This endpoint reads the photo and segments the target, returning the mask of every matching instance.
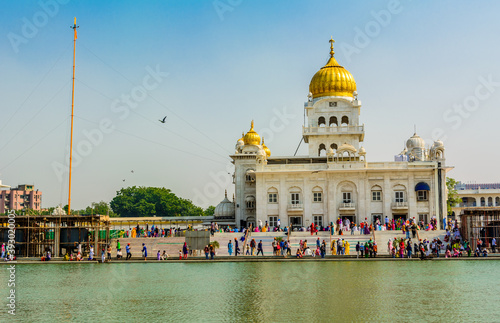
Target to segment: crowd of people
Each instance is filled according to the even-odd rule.
[[[387,252],[392,258],[432,257],[444,257],[448,258],[465,256],[486,257],[490,253],[496,253],[497,243],[495,238],[484,239],[480,238],[472,240],[476,247],[472,247],[470,242],[462,238],[458,225],[457,220],[445,219],[442,224],[446,229],[443,241],[439,238],[429,240],[425,239],[419,239],[418,230],[436,230],[437,226],[436,217],[431,218],[430,223],[418,222],[411,218],[407,220],[401,218],[393,220],[386,217],[382,225],[379,218],[373,223],[368,224],[366,220],[358,224],[351,221],[347,217],[343,219],[339,217],[335,222],[326,227],[313,223],[304,229],[314,235],[321,231],[329,231],[345,235],[348,231],[352,235],[358,234],[369,235],[378,230],[400,231],[405,237],[396,237],[387,241]],[[96,260],[96,254],[102,262],[111,261],[113,248],[109,244],[94,252],[93,244],[87,244],[83,252],[81,242],[75,243],[74,247],[65,254],[64,259],[69,261]],[[239,239],[229,240],[227,246],[229,256],[247,255],[254,256],[264,255],[264,246],[262,240],[258,242],[254,239],[245,242],[246,234],[249,228],[236,229],[244,235]],[[308,256],[325,258],[327,251],[327,244],[318,237],[313,245],[309,245],[307,240],[301,240],[295,254],[297,258]],[[150,229],[146,223],[146,229],[138,226],[126,231],[125,236],[133,238],[138,237],[167,237],[175,234],[178,229],[165,229],[152,225]],[[292,246],[287,234],[285,237],[275,237],[270,244],[274,256],[288,257],[292,255]],[[377,257],[378,251],[377,243],[370,236],[367,241],[359,242],[355,245],[356,257]],[[350,255],[351,244],[348,240],[340,237],[330,242],[330,250],[332,255]],[[289,227],[281,227],[279,219],[275,227],[260,223],[253,231],[266,231],[285,232]],[[206,259],[214,259],[217,253],[218,244],[209,243],[203,250]],[[179,259],[187,259],[191,252],[196,256],[196,251],[191,251],[185,242],[179,252]],[[221,228],[214,221],[209,228],[212,236],[216,232],[229,230],[233,232],[237,231],[229,227]],[[15,260],[15,255],[10,255],[3,242],[1,253],[1,258],[8,260]],[[122,260],[123,256],[120,240],[116,241],[116,260]],[[51,261],[53,252],[48,247],[41,258],[42,261]],[[164,251],[157,250],[156,259],[160,261],[168,259],[169,255]],[[130,242],[125,246],[126,260],[130,260],[132,256]],[[141,252],[143,259],[148,260],[148,248],[143,242]],[[241,250],[240,244],[244,245]]]
[[[122,230],[120,237],[127,238],[142,238],[146,237],[148,238],[169,237],[176,236],[178,232],[182,231],[181,227],[175,228],[161,228],[156,225],[152,225],[150,229],[148,224],[146,224],[146,227],[140,227],[138,223],[137,226],[129,229],[130,230]],[[191,229],[191,225],[188,225],[187,231]]]

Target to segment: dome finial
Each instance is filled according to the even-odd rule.
[[[331,48],[330,53],[330,57],[333,57],[334,53],[333,47],[333,43],[335,42],[332,36],[331,39],[329,41],[331,45],[330,46],[330,50]]]
[[[225,191],[225,198],[227,198],[227,188]]]
[[[251,129],[245,134],[244,139],[244,144],[247,145],[260,145],[260,136],[255,132],[254,127],[254,122],[252,119],[251,125]]]

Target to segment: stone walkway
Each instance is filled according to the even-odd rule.
[[[185,237],[171,237],[167,238],[120,238],[123,256],[126,257],[125,248],[126,244],[130,242],[133,257],[141,257],[142,243],[146,244],[148,251],[148,258],[155,258],[158,250],[162,253],[164,249],[171,258],[178,258],[178,253],[185,241]],[[324,239],[328,247],[327,254],[330,254],[330,236],[328,232],[320,232],[316,235],[312,235],[307,232],[292,232],[290,239],[292,247],[292,253],[294,256],[301,240],[306,240],[311,249],[316,249],[316,239],[319,238],[321,243]],[[244,253],[243,244],[240,239],[244,235],[241,233],[216,233],[210,240],[219,242],[220,247],[217,251],[217,256],[228,256],[227,245],[230,239],[234,243],[234,238],[238,238],[240,250]],[[253,232],[249,239],[255,239],[257,243],[262,240],[264,248],[264,256],[271,256],[273,255],[271,243],[274,237],[280,236],[286,239],[286,233],[282,232],[275,232],[257,233]],[[406,237],[399,231],[376,231],[375,236],[378,246],[378,253],[381,255],[387,255],[387,243],[388,239]],[[349,231],[344,235],[335,235],[331,236],[331,240],[336,240],[339,238],[349,241],[350,245],[350,255],[356,254],[355,247],[358,242],[367,242],[373,235],[351,235]],[[434,239],[436,237],[444,238],[444,231],[419,231],[420,238]],[[113,257],[116,255],[116,239],[112,239]]]

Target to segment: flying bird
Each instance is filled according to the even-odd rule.
[[[133,169],[132,171],[131,169],[131,173],[134,173]]]
[[[125,182],[125,179],[123,179],[123,182]]]
[[[167,116],[165,116],[161,121],[161,119],[157,121],[160,121],[161,123],[165,123],[166,121]]]

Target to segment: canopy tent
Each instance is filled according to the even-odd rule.
[[[430,191],[430,188],[428,184],[424,182],[419,182],[415,187],[415,191]]]

